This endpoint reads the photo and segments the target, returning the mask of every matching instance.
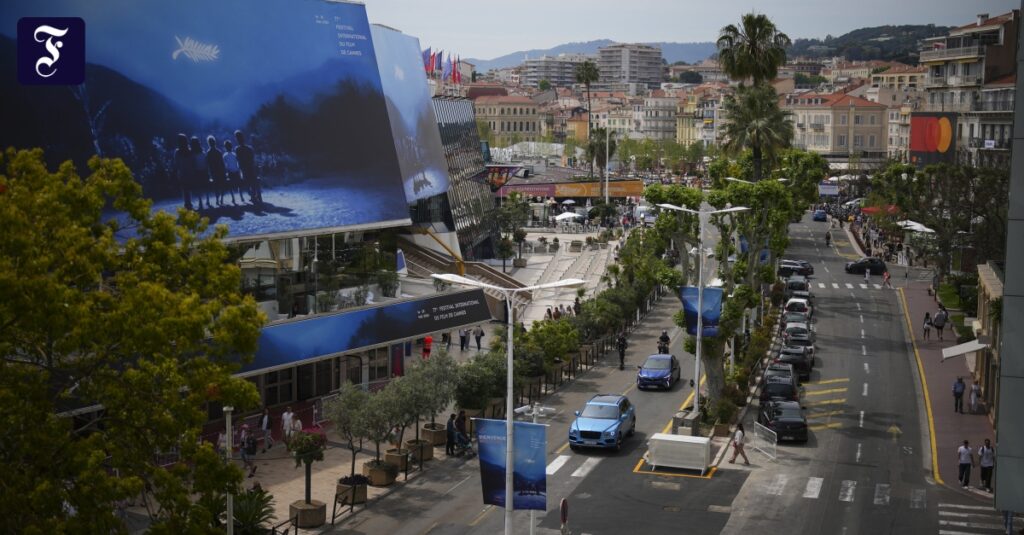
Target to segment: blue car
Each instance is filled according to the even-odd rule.
[[[827,213],[823,210],[816,210],[812,217],[813,221],[819,221],[823,222],[827,221]]]
[[[670,389],[674,383],[680,379],[681,373],[679,362],[674,356],[666,354],[655,354],[648,357],[642,366],[640,366],[637,375],[637,388],[642,390],[649,387]]]
[[[627,397],[621,395],[599,394],[589,400],[582,411],[576,411],[576,418],[569,427],[569,445],[574,450],[581,447],[609,448],[619,450],[626,436],[631,436],[635,433],[636,420],[635,409]]]

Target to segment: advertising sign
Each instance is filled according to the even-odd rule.
[[[909,147],[911,162],[920,167],[925,165],[945,162],[950,163],[955,162],[956,148],[956,140],[955,136],[957,115],[954,113],[928,112],[913,112],[911,116],[911,131]]]
[[[371,32],[396,150],[406,199],[412,204],[416,200],[447,192],[449,179],[439,132],[431,101],[431,96],[422,62],[419,39],[380,25],[372,25]]]
[[[270,325],[261,330],[255,359],[241,370],[243,374],[328,355],[384,344],[393,340],[418,337],[430,333],[450,330],[463,326],[489,321],[491,316],[482,290],[474,290],[437,294],[430,297],[390,303],[375,307],[314,316],[306,319]]]
[[[577,197],[604,198],[603,181],[592,181],[590,182],[520,184],[503,186],[498,192],[498,196],[506,196],[509,192],[516,191],[531,196],[560,197]],[[624,181],[608,181],[608,191],[610,197],[638,197],[643,195],[643,180],[626,180]]]
[[[838,184],[831,183],[827,182],[823,182],[818,184],[819,195],[824,196],[839,196],[839,188]]]
[[[0,3],[0,71],[8,74],[0,78],[0,147],[42,148],[51,167],[70,159],[82,174],[88,174],[87,160],[94,155],[124,159],[156,210],[174,212],[182,206],[196,210],[213,224],[227,224],[232,238],[297,235],[319,230],[408,224],[410,220],[365,7],[359,4],[314,0],[223,0],[134,1],[8,0]],[[84,83],[73,85],[21,85],[13,74],[21,42],[15,40],[16,20],[26,17],[79,18],[84,22]],[[72,52],[47,58],[59,74]],[[108,217],[127,217],[108,209]]]
[[[513,510],[546,510],[546,425],[514,421]],[[502,420],[474,419],[477,431],[483,503],[503,507],[506,503],[505,489],[506,465],[506,422]]]
[[[711,288],[705,287],[703,293],[703,311],[701,321],[703,329],[702,337],[712,337],[717,336],[723,296],[723,290],[719,288]],[[684,287],[681,291],[680,295],[683,305],[687,328],[687,332],[692,335],[696,335],[697,331],[698,289],[694,287]]]

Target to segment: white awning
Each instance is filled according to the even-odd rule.
[[[942,349],[942,360],[944,361],[948,359],[981,350],[989,347],[988,344],[982,343],[977,340],[973,340],[965,343]]]

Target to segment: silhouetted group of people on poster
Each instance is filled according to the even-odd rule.
[[[247,202],[244,195],[248,194],[248,202],[254,205],[262,203],[262,192],[253,148],[245,143],[243,132],[236,130],[234,134],[237,145],[226,139],[220,148],[214,135],[206,137],[206,149],[198,137],[189,138],[183,133],[177,134],[177,147],[173,156],[174,175],[180,187],[185,208],[192,210],[211,209],[215,206],[225,206],[224,195],[230,195],[232,206]],[[239,196],[236,203],[235,192]]]

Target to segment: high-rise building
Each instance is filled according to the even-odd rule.
[[[587,60],[594,60],[595,58],[581,54],[563,54],[554,57],[548,56],[525,60],[522,67],[521,85],[531,87],[538,87],[541,80],[546,80],[554,87],[570,87],[576,82],[575,75],[577,66]]]
[[[643,84],[651,88],[658,88],[663,78],[663,66],[662,53],[660,48],[642,44],[615,44],[599,48],[598,66],[600,73],[600,78],[597,85],[604,87],[614,87],[618,85],[634,83]]]

